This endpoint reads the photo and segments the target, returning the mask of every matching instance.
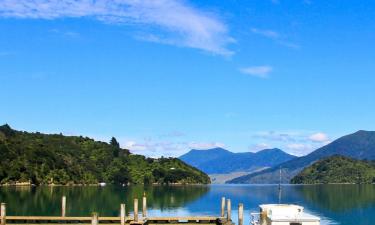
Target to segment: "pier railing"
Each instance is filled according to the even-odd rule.
[[[205,225],[209,225],[213,224],[220,225],[233,225],[231,211],[231,200],[224,197],[221,200],[220,216],[179,216],[177,215],[169,217],[147,217],[147,200],[146,196],[143,196],[142,201],[142,212],[140,216],[138,209],[138,199],[134,199],[133,212],[132,216],[126,216],[126,204],[120,204],[120,212],[118,217],[109,217],[98,215],[98,213],[93,212],[91,216],[84,217],[68,216],[66,214],[66,197],[63,195],[61,203],[61,216],[8,216],[6,212],[6,204],[1,202],[0,213],[0,217],[1,225],[9,224],[14,225],[36,224],[41,225],[64,224],[97,225],[112,225],[116,224],[125,225],[135,224],[144,225],[167,224],[177,224],[192,225],[196,224]],[[243,225],[243,213],[244,207],[242,203],[238,207],[238,225]]]

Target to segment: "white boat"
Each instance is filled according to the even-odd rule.
[[[251,224],[254,225],[320,225],[320,218],[310,214],[304,212],[304,208],[301,206],[289,204],[265,204],[260,206],[260,213],[251,213]]]

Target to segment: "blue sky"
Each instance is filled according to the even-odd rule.
[[[151,156],[178,156],[192,148],[204,149],[219,146],[235,152],[256,151],[265,148],[278,147],[292,154],[303,155],[341,136],[361,129],[374,131],[375,95],[375,3],[370,1],[261,0],[247,1],[182,1],[176,0],[146,1],[120,0],[116,1],[28,0],[0,0],[0,123],[8,123],[16,129],[73,135],[83,135],[106,141],[114,135],[121,144],[136,153]]]

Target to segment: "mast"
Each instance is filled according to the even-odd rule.
[[[279,172],[279,179],[278,194],[278,203],[281,204],[281,167],[280,165]]]

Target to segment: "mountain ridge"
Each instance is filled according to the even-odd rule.
[[[282,180],[283,183],[287,183],[304,168],[310,165],[320,159],[334,155],[341,155],[356,159],[375,159],[375,131],[358,130],[357,132],[343,136],[328,144],[316,150],[305,156],[299,157],[262,171],[243,176],[231,180],[226,183],[279,183],[279,172],[280,168],[283,175]]]
[[[289,160],[295,158],[295,156],[286,153],[280,149],[275,148],[273,149],[266,149],[256,152],[245,152],[235,153],[222,148],[212,148],[214,149],[200,150],[191,150],[187,153],[179,157],[183,161],[209,174],[223,174],[235,172],[251,171],[257,169],[266,167],[270,167]]]

